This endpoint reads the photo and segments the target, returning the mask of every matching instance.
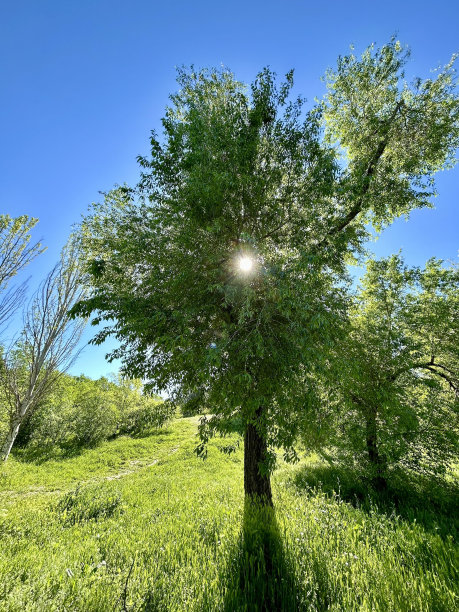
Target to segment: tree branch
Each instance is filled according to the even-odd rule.
[[[411,364],[410,366],[401,369],[389,378],[390,381],[394,381],[402,374],[411,370],[418,369],[426,369],[447,381],[451,388],[457,393],[459,392],[459,384],[452,378],[455,373],[445,366],[434,362],[434,355],[429,362],[423,362]],[[453,376],[448,376],[448,375],[441,371],[436,370],[435,368],[440,368],[446,371]]]
[[[449,386],[457,393],[459,392],[459,388],[458,384],[452,381],[451,378],[444,373],[434,369],[433,367],[429,366],[425,369],[427,369],[448,382]]]
[[[372,178],[375,173],[378,164],[387,146],[389,141],[388,137],[390,128],[398,113],[404,104],[403,98],[396,105],[390,117],[385,122],[384,137],[380,142],[371,160],[370,161],[364,174],[364,182],[360,196],[357,201],[348,213],[344,217],[340,219],[329,229],[325,238],[319,243],[319,247],[324,245],[327,241],[328,237],[338,233],[347,227],[357,216],[363,209],[364,199],[370,188]]]

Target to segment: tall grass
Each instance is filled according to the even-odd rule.
[[[409,484],[403,501],[403,487],[384,500],[365,491],[353,475],[330,471],[321,464],[304,461],[293,468],[281,463],[273,482],[275,511],[243,504],[242,449],[229,457],[217,451],[218,441],[212,442],[206,462],[194,456],[196,420],[180,418],[164,431],[143,439],[119,438],[76,456],[34,464],[14,458],[0,472],[0,611],[155,611],[296,610],[452,612],[458,605],[458,549],[454,541],[452,487],[444,490],[444,504],[440,488],[430,505],[423,483]]]

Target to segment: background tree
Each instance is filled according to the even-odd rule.
[[[334,366],[337,372],[337,379],[326,430],[328,435],[319,442],[338,458],[367,468],[374,483],[378,488],[386,488],[389,468],[400,466],[431,473],[444,473],[458,456],[459,329],[457,323],[459,312],[459,271],[455,267],[445,268],[440,260],[430,259],[424,269],[406,267],[399,255],[377,261],[371,259],[350,315],[351,330],[337,351]]]
[[[379,50],[368,49],[359,60],[352,55],[339,59],[337,71],[328,73],[329,94],[325,102],[306,114],[302,98],[290,101],[292,74],[278,87],[270,70],[261,71],[249,91],[226,70],[179,71],[179,90],[163,118],[164,136],[162,143],[152,134],[150,159],[139,158],[143,171],[137,190],[121,187],[106,195],[104,203],[95,206],[82,225],[81,232],[91,275],[92,295],[72,311],[83,316],[96,312],[94,322],[113,319],[115,323],[98,334],[95,343],[115,334],[122,346],[111,355],[122,358],[124,371],[131,376],[147,378],[153,388],[168,389],[175,394],[203,393],[213,409],[213,416],[203,421],[200,431],[203,443],[216,432],[225,433],[236,415],[240,420],[245,442],[244,481],[246,495],[259,496],[271,504],[269,473],[274,463],[274,447],[283,446],[287,459],[295,459],[294,442],[307,407],[315,401],[315,386],[305,388],[300,382],[323,366],[343,318],[343,284],[348,256],[358,251],[366,237],[368,221],[379,229],[398,216],[429,203],[435,171],[452,164],[459,137],[459,104],[454,89],[452,65],[448,65],[434,80],[417,81],[412,88],[403,83],[402,67],[407,56],[397,41],[393,41]]]
[[[21,269],[33,260],[36,256],[44,251],[40,243],[30,244],[30,232],[39,220],[25,215],[13,218],[8,215],[0,215],[0,331],[22,303],[25,293],[25,282],[12,290],[8,290],[11,281]]]
[[[92,447],[103,441],[122,434],[145,435],[165,425],[174,416],[172,406],[158,397],[152,397],[142,394],[142,382],[138,380],[127,380],[115,375],[112,380],[105,377],[94,380],[85,376],[72,376],[62,372],[50,391],[27,417],[22,424],[15,442],[15,446],[21,447],[26,454],[36,458],[64,456],[84,447]]]
[[[75,350],[84,327],[84,320],[72,321],[68,316],[68,312],[74,303],[84,296],[81,273],[75,251],[70,246],[63,250],[61,260],[48,275],[32,299],[25,313],[22,334],[10,349],[3,354],[0,363],[0,382],[9,417],[9,429],[2,447],[2,458],[6,461],[16,438],[20,427],[26,416],[34,410],[52,388],[60,374],[70,367],[76,356]]]

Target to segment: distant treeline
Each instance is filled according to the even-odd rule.
[[[93,380],[85,376],[72,376],[68,374],[61,374],[53,390],[28,417],[22,425],[16,440],[16,445],[34,453],[42,453],[57,447],[68,449],[79,447],[92,446],[104,440],[123,434],[140,435],[163,426],[174,414],[175,408],[168,402],[155,395],[151,396],[143,394],[141,381],[124,379],[119,376],[109,379],[105,377]],[[4,438],[8,430],[8,417],[5,403],[0,396],[0,438]]]

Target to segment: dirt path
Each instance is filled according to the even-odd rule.
[[[21,497],[22,498],[28,497],[39,494],[42,495],[49,495],[59,493],[70,490],[76,486],[103,481],[107,481],[118,480],[124,477],[141,471],[157,464],[161,459],[155,459],[153,462],[145,463],[140,460],[131,460],[126,463],[126,467],[133,469],[124,469],[118,472],[104,476],[92,478],[71,483],[69,487],[48,489],[43,486],[30,489],[26,491],[18,491],[10,490],[0,491],[0,501],[2,500]],[[178,451],[181,446],[177,446],[164,455],[164,459]]]

